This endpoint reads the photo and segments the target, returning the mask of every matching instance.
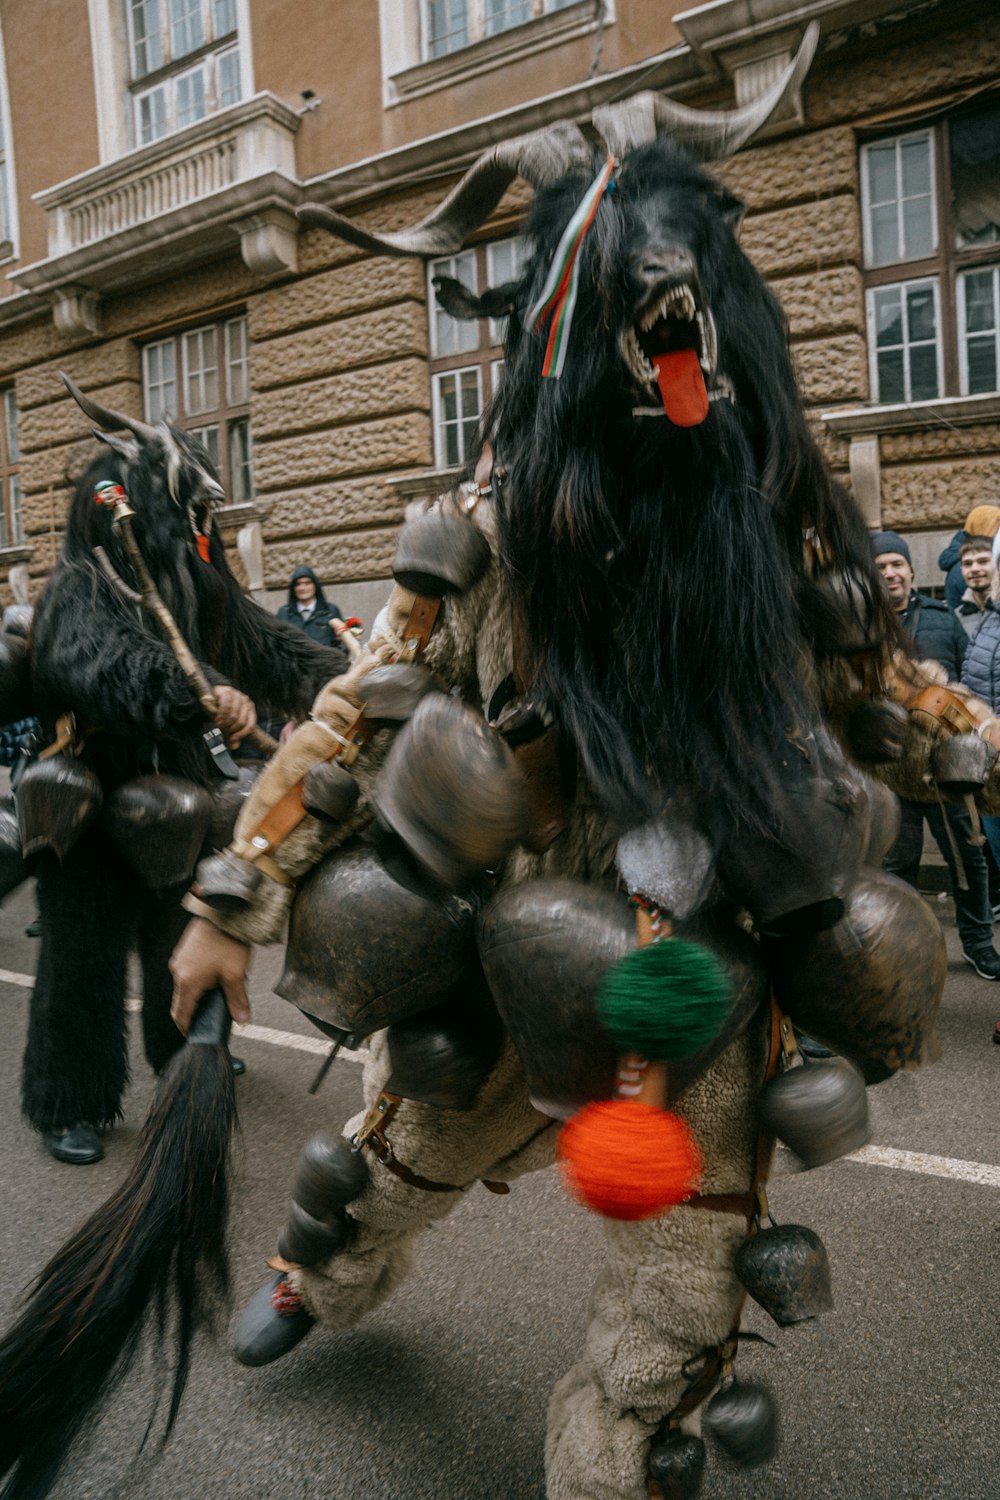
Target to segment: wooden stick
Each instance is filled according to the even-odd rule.
[[[220,711],[218,701],[212,688],[159,593],[134,535],[131,524],[132,511],[124,497],[115,507],[115,521],[140,585],[139,602],[158,622],[172,651],[206,714],[217,725]],[[278,748],[277,742],[255,725],[244,738],[266,754],[273,754]],[[104,562],[98,557],[101,566],[114,572],[109,559]]]

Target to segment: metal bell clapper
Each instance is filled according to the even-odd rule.
[[[733,1373],[730,1359],[724,1369],[722,1384],[705,1408],[703,1426],[732,1460],[744,1467],[754,1467],[770,1461],[776,1452],[778,1437],[777,1409],[769,1390],[758,1383],[737,1383]]]
[[[765,1189],[762,1184],[758,1189],[757,1231],[739,1248],[735,1263],[736,1275],[751,1297],[783,1328],[816,1318],[833,1307],[829,1259],[822,1241],[814,1231],[802,1225],[776,1225],[769,1211]],[[769,1220],[769,1227],[761,1227],[764,1219]]]
[[[706,1459],[706,1447],[701,1437],[683,1431],[678,1427],[671,1427],[664,1437],[656,1439],[650,1449],[647,1462],[647,1473],[654,1490],[655,1500],[692,1500],[700,1493]]]
[[[858,1070],[842,1056],[803,1065],[788,1017],[781,1017],[781,1041],[784,1071],[770,1080],[760,1096],[759,1107],[763,1125],[799,1157],[806,1169],[823,1165],[862,1147],[869,1138],[868,1104],[864,1081]]]

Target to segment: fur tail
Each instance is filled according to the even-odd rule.
[[[193,1335],[211,1320],[214,1302],[228,1292],[229,1279],[225,1235],[228,1206],[227,1164],[236,1111],[232,1071],[227,1046],[229,1015],[221,991],[213,990],[204,998],[187,1044],[174,1056],[160,1080],[130,1173],[114,1194],[77,1231],[42,1272],[18,1320],[0,1343],[0,1478],[7,1475],[0,1500],[44,1500],[77,1436],[97,1419],[110,1393],[128,1372],[148,1324],[161,1340],[173,1329],[176,1362],[165,1436],[173,1426],[187,1381]]]

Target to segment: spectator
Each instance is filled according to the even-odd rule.
[[[328,646],[337,638],[332,621],[340,616],[339,606],[327,602],[322,587],[313,570],[307,566],[299,566],[292,572],[287,602],[278,609],[278,618],[301,629],[314,640]]]
[[[955,533],[948,545],[939,555],[938,566],[946,574],[945,587],[945,601],[953,610],[960,603],[965,585],[960,566],[960,545],[971,536],[984,536],[992,540],[1000,528],[1000,507],[988,505],[975,507],[966,518],[962,528]]]
[[[982,849],[975,841],[969,813],[959,804],[921,803],[900,798],[902,819],[899,837],[885,858],[885,868],[917,888],[926,819],[948,869],[963,957],[983,979],[1000,980],[1000,957],[992,943],[992,915],[989,902],[987,868]],[[875,560],[890,601],[914,647],[917,658],[938,661],[952,681],[960,680],[969,637],[948,605],[914,591],[910,551],[904,538],[894,532],[877,532],[872,537]],[[953,845],[961,860],[963,878],[960,882]]]
[[[986,603],[978,631],[970,642],[963,665],[962,681],[965,686],[989,703],[995,713],[1000,713],[1000,573],[1000,532],[993,542],[990,596]],[[994,859],[1000,864],[1000,816],[986,816],[981,821]],[[993,1031],[993,1040],[1000,1045],[1000,1020]]]
[[[989,537],[971,536],[960,544],[960,563],[962,576],[967,586],[955,611],[960,623],[970,637],[974,636],[982,622],[989,598],[994,572],[992,552],[992,541]]]

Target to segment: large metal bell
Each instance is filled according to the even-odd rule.
[[[374,789],[373,798],[380,818],[399,836],[419,865],[435,880],[448,888],[460,887],[473,876],[495,868],[529,829],[530,811],[526,782],[507,744],[480,716],[442,693],[426,696],[393,744]]]
[[[594,997],[606,972],[635,948],[635,917],[624,894],[569,880],[525,882],[498,893],[483,910],[478,925],[479,951],[487,982],[525,1070],[532,1102],[539,1111],[555,1118],[568,1118],[588,1102],[614,1096],[618,1050],[598,1019]],[[671,1063],[668,1073],[669,1098],[673,1102],[727,1045],[739,1035],[767,995],[767,979],[758,946],[735,925],[729,908],[704,909],[674,928],[677,935],[702,944],[716,954],[729,974],[734,997],[732,1008],[716,1039],[698,1053]]]
[[[751,1297],[782,1327],[810,1320],[833,1308],[829,1258],[820,1237],[809,1227],[791,1224],[763,1228],[742,1244],[735,1260],[736,1275]]]
[[[936,918],[921,896],[907,884],[882,871],[867,868],[847,897],[843,919],[829,930],[798,940],[775,941],[766,946],[777,1001],[800,1029],[856,1063],[868,1084],[883,1081],[900,1068],[911,1068],[936,1059],[940,1051],[934,1027],[948,966],[944,939]]]
[[[867,842],[863,858],[864,865],[878,869],[884,858],[899,836],[902,820],[902,809],[898,796],[883,783],[866,776],[865,783],[869,813]]]
[[[868,1106],[864,1082],[858,1070],[843,1057],[836,1057],[789,1069],[772,1079],[761,1092],[759,1110],[764,1126],[799,1157],[806,1168],[813,1168],[831,1162],[863,1146],[869,1138]]]
[[[10,894],[27,878],[30,873],[21,849],[20,831],[13,798],[9,796],[0,800],[0,900]]]
[[[209,793],[191,781],[168,775],[149,775],[132,779],[118,786],[105,801],[102,817],[102,827],[120,855],[148,889],[161,889],[189,881],[211,824],[212,802]]]
[[[236,913],[248,910],[254,894],[262,879],[262,872],[251,862],[225,851],[202,858],[195,869],[195,894],[212,908],[223,913]]]
[[[315,1219],[294,1202],[290,1208],[288,1218],[278,1241],[278,1254],[288,1261],[303,1266],[309,1266],[345,1250],[351,1242],[355,1228],[354,1222],[345,1213],[336,1213],[323,1220]]]
[[[373,669],[365,676],[363,686],[365,719],[378,723],[400,723],[409,719],[422,699],[429,693],[439,690],[432,674],[426,666],[415,663],[394,663]]]
[[[719,1390],[708,1403],[704,1411],[703,1426],[735,1462],[745,1467],[753,1467],[770,1461],[776,1452],[778,1437],[777,1411],[773,1398],[767,1388],[756,1383],[732,1383]]]
[[[700,1492],[706,1460],[705,1444],[700,1437],[675,1429],[653,1444],[648,1455],[647,1468],[648,1476],[655,1487],[656,1500],[693,1500]]]
[[[389,1026],[387,1035],[391,1072],[386,1088],[393,1093],[430,1106],[467,1111],[474,1103],[480,1088],[497,1061],[503,1042],[503,1025],[490,1000],[464,995]]]
[[[302,797],[304,806],[308,812],[324,821],[338,823],[344,820],[354,808],[360,796],[360,787],[349,771],[335,760],[316,763],[307,771],[303,780]]]
[[[400,532],[392,571],[397,583],[418,595],[438,598],[450,593],[462,593],[471,587],[486,571],[490,560],[489,546],[484,536],[469,519],[440,509],[433,509],[406,523]]]
[[[6,725],[31,716],[33,712],[32,700],[29,649],[26,639],[5,630],[0,635],[0,724]]]
[[[720,844],[717,860],[719,872],[735,899],[747,907],[762,933],[786,936],[819,931],[833,925],[843,913],[843,900],[857,876],[868,833],[867,800],[860,775],[845,762],[839,750],[822,730],[786,743],[776,771],[782,782],[782,795],[772,828],[718,829]]]
[[[975,734],[965,733],[937,741],[931,756],[931,771],[937,785],[945,795],[960,798],[976,793],[984,787],[998,759],[998,750]]]
[[[375,850],[363,843],[341,846],[319,864],[299,886],[292,909],[284,972],[275,989],[311,1018],[360,1037],[401,1020],[465,990],[478,977],[473,931],[475,905],[471,899],[401,884],[389,874]]]
[[[212,806],[211,822],[206,843],[206,852],[223,850],[232,842],[236,822],[246,800],[254,788],[262,768],[260,762],[252,764],[242,764],[238,766],[238,777],[234,779],[227,777],[218,779],[211,792]]]
[[[308,1141],[300,1154],[293,1185],[292,1197],[302,1210],[316,1219],[323,1219],[333,1212],[344,1208],[363,1192],[368,1183],[368,1169],[362,1156],[351,1149],[349,1142],[342,1137],[333,1138],[324,1134],[316,1134]]]
[[[25,857],[49,848],[61,861],[98,814],[102,806],[103,794],[97,775],[77,758],[55,754],[48,758],[34,761],[25,768],[17,783],[16,803],[22,850]]]

